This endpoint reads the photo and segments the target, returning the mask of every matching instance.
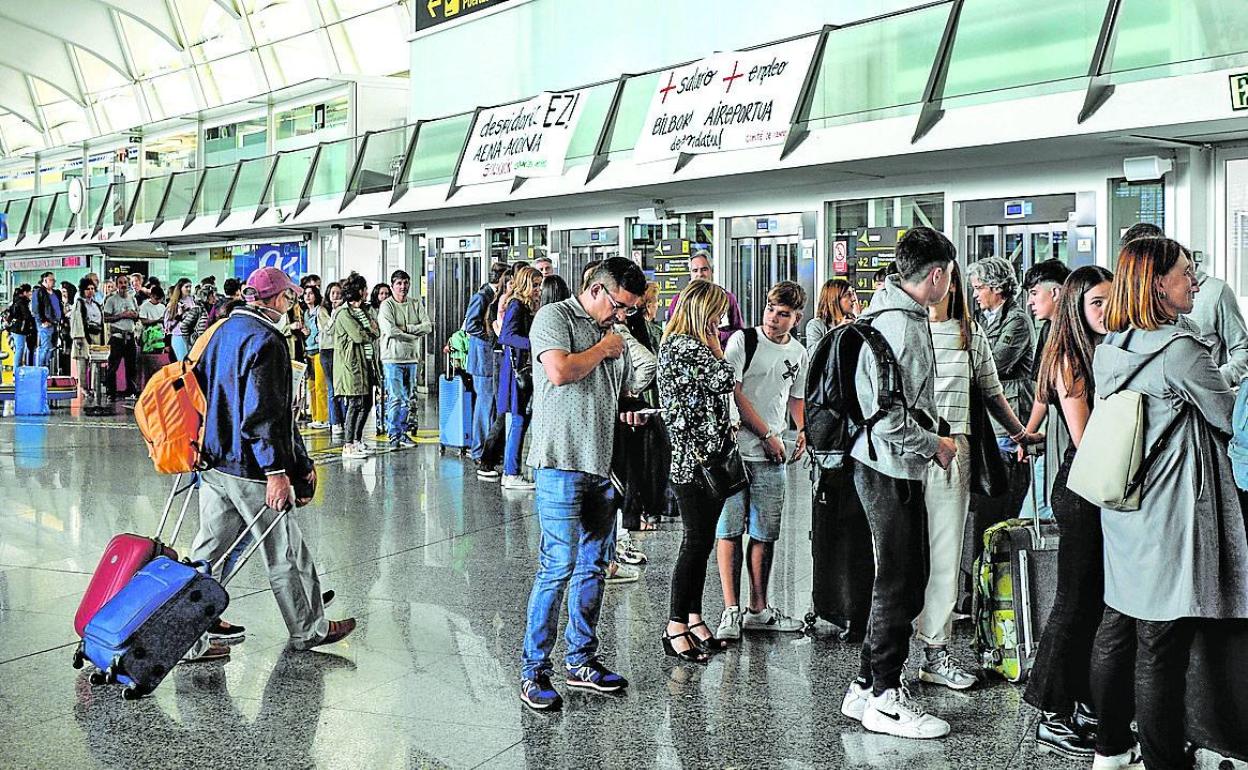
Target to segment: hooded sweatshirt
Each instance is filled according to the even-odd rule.
[[[1129,512],[1101,509],[1104,538],[1105,604],[1134,619],[1166,621],[1187,617],[1218,618],[1248,618],[1248,540],[1227,452],[1235,395],[1219,371],[1199,328],[1187,318],[1152,331],[1132,330],[1110,334],[1096,350],[1092,369],[1098,399],[1124,389],[1144,394],[1145,446],[1150,448],[1174,420],[1180,421],[1166,444],[1161,446],[1143,484],[1140,510]]]
[[[857,437],[851,454],[854,459],[889,477],[918,481],[924,480],[937,448],[939,438],[934,429],[938,422],[934,395],[935,361],[927,310],[902,289],[897,276],[890,275],[882,289],[876,292],[868,309],[863,315],[887,340],[899,365],[905,406],[895,405],[868,431],[864,430]],[[864,415],[874,414],[878,408],[877,365],[869,347],[864,345],[860,354],[855,383],[860,406]],[[876,458],[872,460],[868,439],[874,446]]]

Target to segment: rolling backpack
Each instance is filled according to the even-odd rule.
[[[135,418],[157,472],[169,474],[189,473],[201,470],[200,462],[206,405],[204,393],[195,375],[194,369],[208,343],[224,321],[220,321],[201,335],[184,360],[165,365],[149,379],[135,406]]]
[[[1232,433],[1228,446],[1228,452],[1231,463],[1235,484],[1241,491],[1248,491],[1248,389],[1241,385],[1233,411],[1232,422]]]

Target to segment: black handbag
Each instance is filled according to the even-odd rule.
[[[533,380],[531,359],[527,365],[522,365],[521,362],[523,356],[522,352],[515,348],[507,347],[512,367],[513,376],[518,390],[523,393],[531,395],[533,391]]]
[[[698,468],[701,484],[705,491],[716,499],[725,500],[746,488],[749,482],[744,463],[733,437],[729,434],[719,449],[704,457]]]
[[[970,459],[970,492],[988,497],[997,497],[1006,493],[1009,485],[1009,478],[992,423],[990,419],[978,384],[974,363],[974,352],[968,349],[970,368],[969,391],[969,435],[968,440]]]

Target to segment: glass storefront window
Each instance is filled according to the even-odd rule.
[[[881,267],[891,264],[897,234],[904,229],[925,226],[944,232],[945,225],[943,192],[828,202],[826,207],[828,257],[825,262],[824,276],[818,283],[833,277],[845,278],[853,284],[863,302],[868,304],[873,291],[873,275]]]
[[[1225,206],[1226,224],[1226,252],[1231,274],[1235,277],[1236,293],[1240,298],[1248,296],[1248,159],[1227,160],[1225,171],[1226,202]]]
[[[275,116],[276,128],[276,137],[278,141],[311,134],[316,132],[346,126],[348,118],[348,101],[345,96],[320,104],[309,104],[280,112]]]
[[[641,222],[636,216],[626,219],[626,251],[624,255],[630,257],[645,269],[653,269],[653,258],[662,240],[683,239],[691,241],[691,251],[702,250],[714,254],[714,219],[711,211],[678,214],[652,222]]]

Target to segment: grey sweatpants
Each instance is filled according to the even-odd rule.
[[[311,553],[292,514],[287,515],[266,538],[260,549],[263,554],[271,586],[294,646],[303,649],[324,638],[329,633],[329,621],[325,618],[320,583]],[[266,483],[232,476],[210,469],[202,474],[199,494],[200,526],[189,556],[192,561],[202,560],[212,564],[224,554],[251,520],[254,524],[251,537],[259,538],[277,513],[265,507]],[[190,652],[191,657],[202,651],[207,642],[203,640]],[[262,508],[265,512],[255,521]],[[213,574],[219,580],[225,575]]]

